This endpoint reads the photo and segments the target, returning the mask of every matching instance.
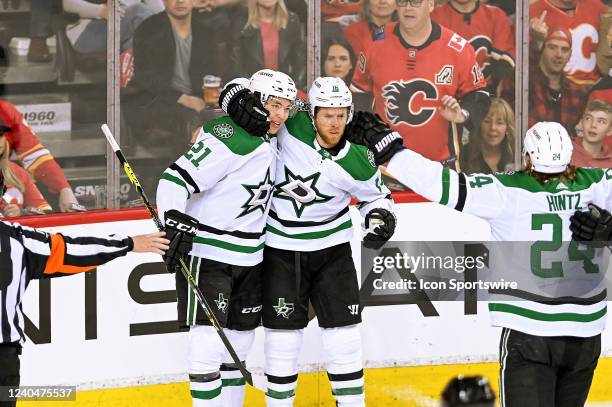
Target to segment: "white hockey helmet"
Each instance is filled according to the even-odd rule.
[[[353,118],[354,106],[352,100],[352,94],[342,79],[335,77],[318,77],[313,83],[308,93],[308,99],[313,119],[315,115],[315,109],[318,107],[348,107],[348,113],[347,124]]]
[[[263,69],[256,72],[251,76],[248,88],[253,92],[259,92],[262,104],[265,104],[269,97],[273,96],[289,100],[293,103],[297,95],[297,89],[294,82],[289,76],[282,72],[269,69]]]
[[[533,168],[537,172],[548,174],[555,174],[565,171],[571,160],[573,148],[571,140],[565,128],[560,124],[556,122],[539,122],[527,130],[523,144],[523,161],[528,154]]]

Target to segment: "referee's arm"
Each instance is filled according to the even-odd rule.
[[[18,229],[18,234],[25,250],[24,255],[27,265],[26,269],[32,279],[70,275],[91,270],[118,257],[123,256],[133,249],[134,245],[132,238],[128,237],[107,238],[93,237],[71,237],[53,233],[44,232],[16,225],[10,225]]]

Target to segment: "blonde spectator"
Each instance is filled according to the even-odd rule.
[[[283,72],[291,76],[298,86],[305,83],[306,45],[301,26],[298,16],[287,9],[284,0],[247,0],[247,11],[238,17],[232,27],[233,39],[232,37],[231,65],[234,70],[234,77],[245,77],[256,71],[266,68]]]
[[[79,204],[70,185],[67,180],[62,170],[51,154],[38,138],[21,113],[17,110],[15,105],[4,99],[0,99],[0,133],[4,135],[9,147],[10,151],[15,153],[20,162],[36,181],[44,184],[51,194],[57,194],[58,200],[58,209],[62,212],[78,211],[83,209]]]
[[[515,115],[510,105],[504,100],[500,98],[492,98],[489,111],[482,123],[479,130],[470,135],[470,141],[465,147],[461,159],[461,167],[463,172],[470,173],[488,173],[505,171],[513,169],[515,134]]]
[[[27,171],[15,163],[9,161],[10,151],[7,139],[2,132],[0,135],[0,170],[5,179],[6,191],[0,198],[0,217],[17,217],[23,215],[27,212],[32,213],[40,213],[51,210],[51,206],[49,205],[33,182]]]

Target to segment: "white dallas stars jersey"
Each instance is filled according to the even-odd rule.
[[[585,280],[590,277],[589,273],[605,272],[597,269],[591,270],[586,266],[593,260],[594,252],[574,243],[561,244],[571,240],[570,218],[576,210],[586,210],[588,202],[608,209],[612,209],[612,169],[578,168],[573,181],[562,182],[555,180],[543,185],[527,173],[471,174],[459,174],[425,158],[411,150],[403,150],[393,157],[386,169],[397,179],[430,200],[489,221],[494,241],[535,242],[531,245],[525,244],[529,251],[526,256],[530,263],[524,270],[533,274],[528,276],[534,283],[528,287],[534,290],[547,286],[563,287],[564,264],[578,261]],[[587,337],[599,334],[605,328],[606,314],[606,293],[603,278],[599,277],[600,284],[591,292],[577,298],[568,298],[559,292],[554,297],[542,298],[531,291],[513,290],[510,295],[501,295],[502,301],[490,301],[489,308],[493,325],[500,326],[539,336],[570,336]],[[564,261],[546,262],[546,256]]]
[[[161,218],[168,209],[176,209],[197,219],[201,225],[194,242],[192,255],[241,266],[253,266],[262,261],[265,232],[265,224],[274,183],[276,139],[267,140],[252,136],[239,127],[228,117],[222,117],[206,123],[201,130],[195,145],[164,172],[159,183],[157,193],[157,206]]]
[[[360,212],[364,216],[373,208],[379,207],[391,210],[393,205],[389,191],[383,183],[378,169],[374,164],[373,157],[367,148],[346,142],[335,156],[319,146],[309,114],[304,111],[300,111],[286,122],[279,132],[278,137],[280,156],[277,166],[275,189],[267,226],[266,245],[284,250],[309,251],[319,250],[349,241],[354,233],[348,207],[352,196],[358,200]]]

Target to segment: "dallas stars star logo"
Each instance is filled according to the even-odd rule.
[[[214,300],[219,310],[224,313],[226,312],[228,305],[228,299],[225,298],[223,293],[219,293],[218,298],[218,300]]]
[[[285,181],[277,185],[275,189],[274,196],[281,199],[289,200],[293,205],[296,215],[300,218],[305,207],[318,203],[328,202],[333,197],[321,194],[315,186],[321,173],[315,173],[304,178],[294,174],[285,166]]]
[[[263,181],[256,185],[249,185],[243,184],[243,187],[249,192],[250,196],[246,202],[240,207],[244,210],[236,217],[238,218],[255,211],[261,210],[262,214],[264,213],[268,202],[273,193],[274,185],[270,178],[270,171],[269,168]]]
[[[277,314],[277,316],[281,316],[285,318],[286,319],[288,319],[290,315],[294,312],[294,303],[291,303],[285,302],[285,298],[278,298],[278,304],[274,306],[273,304],[273,307]]]

